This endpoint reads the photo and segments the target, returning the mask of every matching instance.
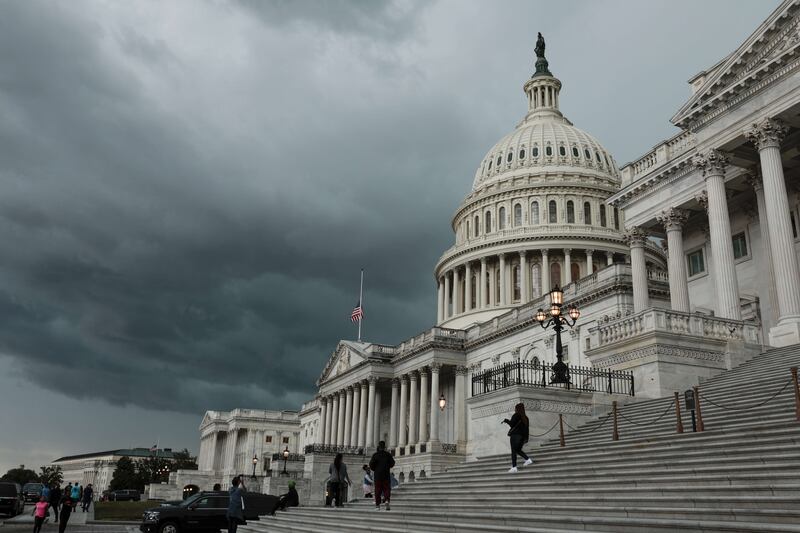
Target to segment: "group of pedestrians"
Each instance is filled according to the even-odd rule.
[[[372,456],[369,464],[362,467],[363,472],[362,487],[365,497],[374,497],[378,511],[384,503],[386,511],[390,510],[390,502],[391,488],[397,485],[397,481],[391,473],[391,469],[395,464],[394,458],[386,449],[385,441],[380,441],[377,450]],[[347,471],[347,467],[343,460],[343,455],[338,453],[329,468],[329,494],[326,503],[338,507],[343,507],[347,487],[352,484]]]
[[[34,533],[39,533],[44,522],[49,514],[49,510],[53,511],[54,519],[59,525],[59,533],[64,533],[72,513],[79,505],[83,512],[87,512],[93,500],[93,487],[89,483],[85,488],[77,482],[74,484],[70,483],[62,489],[57,482],[50,487],[44,486],[40,498],[33,511],[34,517]]]

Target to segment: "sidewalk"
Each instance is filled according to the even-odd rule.
[[[26,504],[23,513],[12,518],[3,520],[4,524],[14,525],[25,524],[34,524],[33,512],[34,506]],[[81,511],[79,507],[77,511],[73,511],[68,523],[68,527],[75,525],[86,525],[87,520],[94,520],[94,502],[90,507],[89,511],[85,512]],[[52,514],[52,510],[48,510],[48,515],[44,523],[45,525],[55,523]]]

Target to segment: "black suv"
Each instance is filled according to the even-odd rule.
[[[42,483],[26,483],[23,487],[22,491],[23,493],[25,503],[32,502],[38,502],[42,493],[44,486]]]
[[[112,491],[108,493],[108,501],[140,501],[141,496],[138,490],[122,489],[124,490],[120,490]]]
[[[164,506],[148,509],[144,512],[140,531],[145,533],[217,532],[227,528],[227,512],[229,501],[229,496],[227,492],[201,492],[174,506]],[[260,516],[271,513],[277,504],[278,497],[254,493],[244,493],[244,514],[245,520],[258,520]]]
[[[16,483],[8,482],[0,482],[0,514],[5,514],[11,516],[15,516],[23,512],[24,506],[24,499],[20,485]]]

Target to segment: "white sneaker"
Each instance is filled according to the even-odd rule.
[[[518,471],[517,467],[513,467],[508,470],[508,473],[517,473]]]
[[[376,511],[380,511],[380,505],[376,505],[375,508]]]
[[[388,511],[390,510],[390,504],[387,502],[385,506],[385,510]]]
[[[524,462],[523,466],[528,466],[532,464],[534,464],[533,463],[532,459],[529,458]]]

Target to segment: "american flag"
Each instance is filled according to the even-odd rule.
[[[356,305],[351,314],[351,320],[353,323],[360,322],[363,318],[363,311],[360,300]]]
[[[153,445],[150,449],[149,451],[151,452],[155,452],[158,451],[158,445]]]

